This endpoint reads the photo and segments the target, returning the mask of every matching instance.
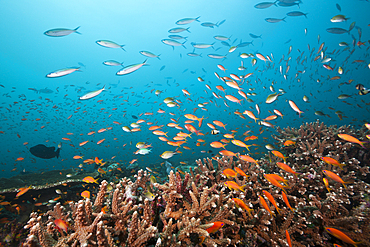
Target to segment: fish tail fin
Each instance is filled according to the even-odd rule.
[[[280,210],[277,206],[276,209],[279,215],[280,215]]]
[[[340,164],[337,166],[339,166],[341,170],[343,170],[343,166],[346,166],[346,164]]]
[[[78,27],[74,29],[75,33],[82,35],[81,34],[81,33],[77,31],[80,27],[79,25]]]
[[[253,212],[253,209],[251,209],[247,210],[247,211],[249,215],[250,216],[251,216],[251,212]]]
[[[124,51],[126,51],[123,47],[126,45],[121,45],[121,49]]]
[[[195,21],[200,22],[198,19],[202,16],[197,16],[199,17],[195,18]]]
[[[158,54],[160,55],[157,55],[157,57],[160,61],[161,60],[159,56],[162,54]]]
[[[189,29],[191,27],[186,28],[186,31],[190,33]]]
[[[285,17],[281,19],[283,20],[281,21],[287,22],[285,21],[286,17]],[[299,5],[298,6],[299,8]]]
[[[246,185],[244,185],[240,187],[240,190],[243,192],[245,192],[244,187],[245,189]]]

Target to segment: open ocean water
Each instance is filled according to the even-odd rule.
[[[209,143],[226,139],[223,135],[232,134],[234,139],[243,141],[246,136],[257,136],[256,140],[245,142],[252,145],[249,152],[244,148],[228,143],[224,148],[235,153],[248,153],[258,158],[268,152],[264,145],[275,143],[271,137],[277,127],[298,127],[303,123],[319,120],[328,125],[352,125],[358,129],[369,120],[369,77],[370,73],[369,44],[370,23],[368,16],[370,5],[368,1],[353,0],[321,1],[278,1],[268,4],[257,1],[138,1],[0,1],[2,39],[0,49],[0,97],[1,177],[9,177],[22,173],[69,169],[95,169],[82,161],[88,159],[112,160],[128,166],[130,162],[153,169],[164,162],[163,153],[167,151],[174,156],[166,160],[176,167],[180,162],[192,164],[197,159],[216,155],[221,149],[211,147]],[[29,149],[40,144],[54,148],[61,144],[59,156],[45,159],[35,156]],[[180,132],[191,134],[183,144],[166,144]],[[136,154],[138,141],[151,146],[141,151],[147,155]],[[299,115],[287,102],[292,100],[303,113]],[[267,96],[274,94],[278,97],[271,103],[266,103]],[[247,116],[246,110],[251,111],[258,119],[254,120]],[[159,126],[157,135],[149,127]],[[90,92],[105,88],[96,96]],[[278,118],[269,121],[263,120],[272,115]],[[193,114],[197,119],[186,118],[185,114]],[[213,121],[220,121],[226,127],[218,126]],[[219,134],[212,135],[212,124]],[[281,111],[283,117],[276,115],[273,110]],[[274,126],[266,126],[266,121]]]

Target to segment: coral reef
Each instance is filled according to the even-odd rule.
[[[303,125],[298,129],[287,128],[283,129],[277,128],[278,135],[273,137],[282,144],[287,140],[294,140],[296,144],[284,147],[281,151],[287,159],[285,163],[300,174],[294,175],[279,168],[276,163],[283,160],[270,154],[256,163],[252,163],[233,157],[209,158],[196,161],[197,166],[183,175],[178,172],[171,171],[168,177],[168,182],[160,183],[151,180],[151,175],[148,171],[139,170],[134,179],[124,178],[117,183],[101,182],[98,191],[94,195],[94,203],[89,199],[71,202],[67,205],[56,204],[45,216],[33,211],[25,228],[30,231],[23,246],[164,246],[287,246],[286,231],[289,233],[293,246],[331,246],[335,243],[345,246],[349,245],[327,233],[324,228],[329,227],[340,229],[355,241],[361,241],[360,246],[370,246],[370,209],[369,202],[370,186],[366,182],[369,178],[369,154],[363,147],[338,138],[337,133],[346,133],[361,139],[366,135],[365,130],[355,131],[348,126],[336,127],[317,122]],[[281,188],[284,184],[279,183],[274,185],[266,179],[265,174],[273,174],[281,176],[286,184],[287,200]],[[323,181],[325,177],[323,170],[330,170],[344,180],[343,184],[330,179],[327,188]],[[238,167],[250,177],[238,173],[231,177],[226,177],[223,172],[226,168],[233,169]],[[345,165],[342,169],[338,166],[325,163],[321,158],[329,155]],[[66,230],[59,229],[56,219],[66,223]],[[267,205],[261,199],[265,197]],[[265,196],[271,193],[271,198]]]

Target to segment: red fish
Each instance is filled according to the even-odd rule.
[[[216,232],[221,228],[225,225],[224,224],[223,222],[217,221],[218,222],[213,222],[213,226],[212,226],[205,230],[207,231],[207,232],[211,234]]]

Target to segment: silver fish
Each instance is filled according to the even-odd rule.
[[[184,43],[181,43],[175,40],[169,39],[164,39],[161,41],[165,44],[173,47],[178,46],[183,46],[186,50],[186,47],[184,45],[185,41]]]
[[[78,68],[67,68],[58,70],[50,73],[46,75],[46,77],[51,78],[55,78],[64,76],[72,73],[76,71],[80,71],[79,70],[80,67],[76,67]]]
[[[116,75],[124,75],[129,74],[139,69],[143,66],[146,65],[146,61],[147,61],[146,59],[143,63],[135,64],[127,66],[117,72]]]
[[[195,48],[201,49],[205,49],[213,46],[214,44],[215,43],[210,44],[200,43],[196,43],[192,42],[191,45]]]
[[[179,25],[184,25],[189,24],[195,21],[199,22],[199,20],[197,20],[201,17],[199,16],[196,18],[185,18],[177,21],[176,24]]]
[[[105,85],[102,89],[90,92],[84,95],[79,98],[81,100],[85,100],[98,96],[101,92],[105,90]]]
[[[224,36],[218,35],[217,35],[213,37],[215,38],[214,39],[221,41],[225,41],[230,39]]]
[[[140,51],[140,54],[144,55],[144,56],[152,58],[156,58],[160,59],[159,56],[161,55],[156,55],[148,51]]]
[[[120,48],[124,50],[125,51],[124,47],[123,49],[124,45],[120,45],[112,41],[106,40],[99,40],[95,42],[97,43],[97,44],[104,47],[109,48]]]
[[[45,35],[53,37],[61,37],[66,36],[72,33],[76,33],[81,34],[77,31],[80,27],[80,26],[74,29],[72,29],[58,28],[49,30],[43,33],[45,34]]]
[[[187,28],[173,28],[168,31],[170,33],[179,33],[185,31],[189,32],[190,34],[189,28],[191,27]]]
[[[103,64],[109,66],[121,66],[124,64],[114,60],[106,60],[108,61],[104,61]]]
[[[226,55],[212,54],[208,54],[207,56],[214,59],[222,59],[226,58]]]

